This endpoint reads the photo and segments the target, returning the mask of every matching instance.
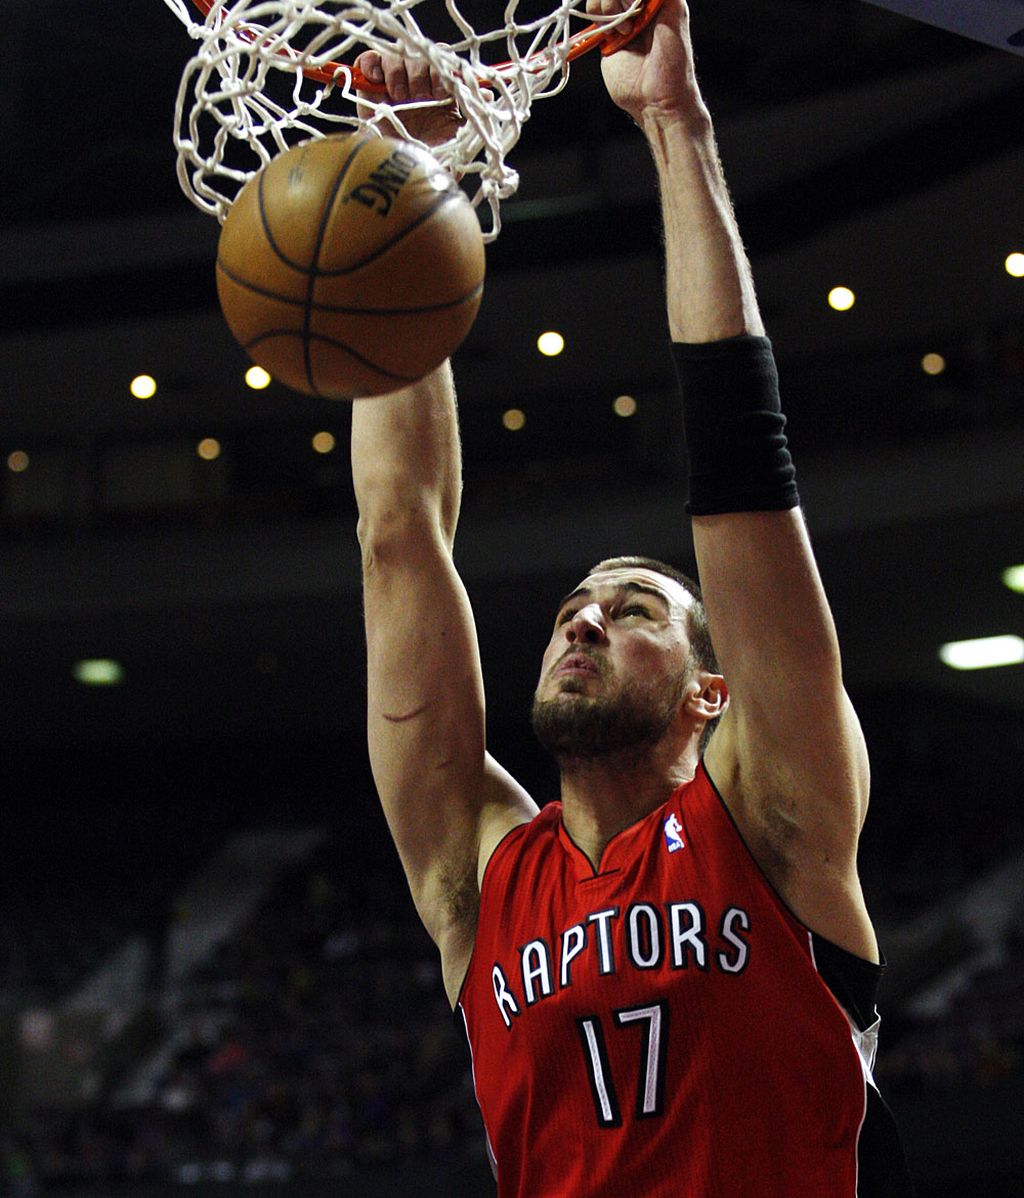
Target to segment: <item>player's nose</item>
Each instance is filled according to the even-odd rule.
[[[590,603],[580,608],[566,624],[566,638],[571,643],[586,643],[597,644],[606,642],[606,633],[603,614],[598,603]]]

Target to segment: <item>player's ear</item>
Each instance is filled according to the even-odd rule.
[[[729,701],[728,689],[724,677],[720,674],[699,670],[694,675],[686,694],[685,708],[688,714],[703,720],[710,721],[719,717],[724,713]]]

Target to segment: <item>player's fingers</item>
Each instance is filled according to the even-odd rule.
[[[417,99],[423,99],[431,97],[432,91],[432,84],[429,63],[424,60],[410,60],[406,63],[409,93],[409,97]]]
[[[587,0],[587,14],[593,18],[611,18],[617,16],[629,6],[629,0]],[[626,34],[632,31],[633,20],[629,20],[616,27],[617,31]]]
[[[406,101],[410,98],[409,76],[406,61],[399,55],[390,52],[381,54],[381,66],[388,95],[391,100],[400,103]]]
[[[449,91],[441,72],[426,62],[408,62],[395,55],[388,55],[388,74],[390,81],[386,77],[384,54],[375,50],[366,50],[354,60],[354,67],[363,75],[367,82],[388,87],[389,97],[394,100],[406,98],[423,98],[444,99],[448,97]],[[401,72],[403,65],[406,69],[407,96],[403,97],[401,93]],[[393,86],[398,86],[398,94],[391,90]]]
[[[430,93],[433,99],[443,99],[447,97],[449,92],[442,75],[435,67],[431,66],[429,72]]]
[[[368,50],[360,54],[354,61],[354,67],[362,74],[366,81],[375,84],[384,84],[384,73],[381,64],[381,55],[378,51]]]

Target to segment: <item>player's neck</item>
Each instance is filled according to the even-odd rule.
[[[573,841],[597,869],[606,846],[615,835],[646,816],[666,801],[677,786],[693,778],[697,765],[697,756],[690,753],[662,761],[656,748],[641,755],[637,753],[609,755],[598,758],[560,760],[562,816],[566,829]]]

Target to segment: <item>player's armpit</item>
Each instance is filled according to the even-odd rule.
[[[477,858],[477,887],[481,888],[486,869],[492,855],[510,831],[533,818],[540,810],[530,796],[515,780],[491,755],[487,754],[485,766],[485,782],[480,822],[480,835]]]
[[[509,833],[535,816],[538,808],[531,798],[496,760],[487,753],[477,821],[478,839],[475,863],[460,857],[458,864],[439,861],[426,889],[436,895],[432,908],[438,917],[432,933],[441,955],[443,980],[450,1003],[455,1008],[470,962],[474,945],[481,890],[487,865],[495,851]]]

